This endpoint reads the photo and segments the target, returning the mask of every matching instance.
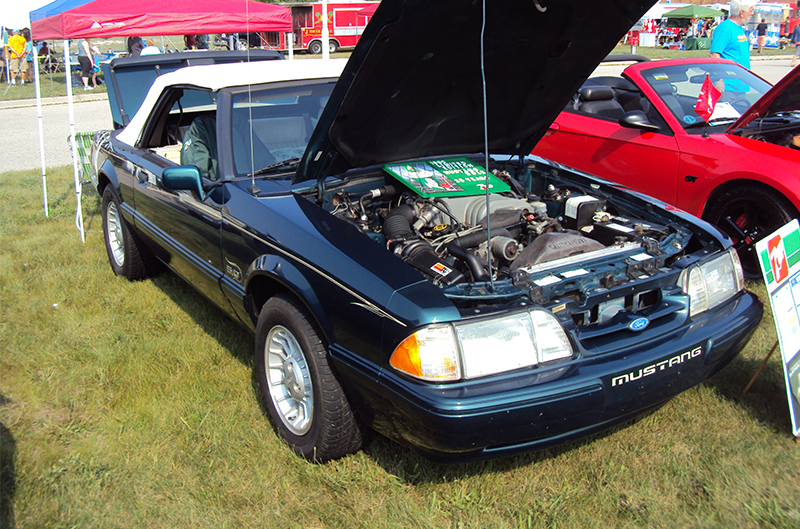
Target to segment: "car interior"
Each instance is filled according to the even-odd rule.
[[[668,132],[665,122],[658,112],[650,102],[634,84],[622,77],[604,76],[597,76],[587,80],[568,104],[565,110],[590,115],[602,119],[617,121],[627,112],[634,110],[640,110],[644,112],[652,123],[658,125],[664,132]]]

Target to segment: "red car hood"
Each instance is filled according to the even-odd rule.
[[[733,124],[725,131],[729,133],[746,126],[755,119],[766,117],[788,111],[800,110],[800,65],[786,75],[754,104]]]

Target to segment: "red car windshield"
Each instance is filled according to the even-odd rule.
[[[717,63],[690,63],[651,68],[641,72],[643,77],[682,125],[684,129],[694,128],[706,122],[694,111],[706,75],[721,94],[708,123],[712,125],[732,124],[772,87],[771,85],[748,70],[735,64]]]

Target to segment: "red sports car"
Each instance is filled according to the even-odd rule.
[[[586,81],[535,148],[534,154],[607,178],[679,207],[714,224],[731,237],[737,246],[746,276],[753,278],[761,277],[754,249],[755,241],[797,216],[800,204],[800,67],[789,73],[774,87],[755,74],[731,61],[707,58],[650,61],[642,56],[610,56],[609,60],[631,59],[641,61],[627,67],[620,76],[591,77]],[[719,97],[712,109],[702,117],[702,104],[708,100],[709,92]]]

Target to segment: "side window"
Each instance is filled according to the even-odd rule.
[[[214,180],[218,179],[218,161],[216,135],[216,93],[189,87],[176,88],[164,93],[156,106],[150,121],[145,128],[141,146],[150,149],[156,154],[176,164],[197,166],[204,177]]]

